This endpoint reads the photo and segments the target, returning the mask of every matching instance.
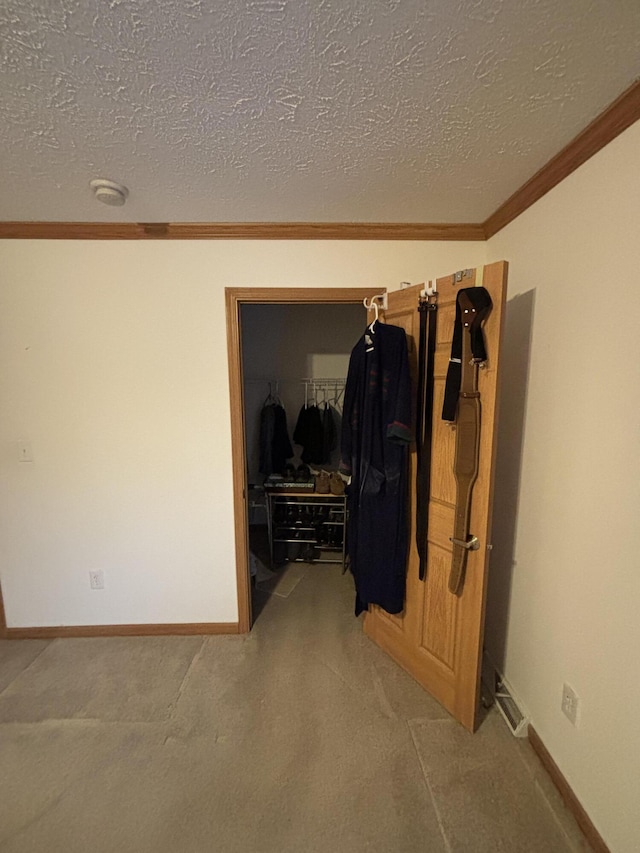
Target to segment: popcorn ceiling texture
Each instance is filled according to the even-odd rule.
[[[0,125],[0,219],[104,221],[482,221],[640,75],[640,3],[636,0],[387,0],[58,0],[2,0],[0,16],[0,101],[4,117]],[[132,193],[124,209],[110,209],[93,201],[88,182],[98,176],[126,183]]]

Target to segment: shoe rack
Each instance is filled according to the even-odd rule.
[[[345,566],[345,540],[346,496],[342,495],[302,492],[267,491],[267,516],[271,563],[277,565],[286,562],[337,563]]]

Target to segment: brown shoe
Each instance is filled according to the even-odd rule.
[[[344,495],[345,489],[345,485],[344,481],[338,472],[334,472],[330,475],[329,482],[330,490],[333,495],[340,496]]]
[[[320,494],[329,494],[331,490],[330,485],[330,481],[329,474],[325,471],[321,471],[316,477],[315,484],[316,492]]]

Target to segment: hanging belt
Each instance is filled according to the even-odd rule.
[[[418,386],[416,420],[416,451],[417,461],[416,484],[416,542],[419,558],[419,577],[421,581],[426,577],[428,519],[430,490],[433,412],[434,364],[436,336],[437,305],[434,297],[422,297],[419,304],[420,322],[418,360]]]
[[[469,523],[472,491],[478,472],[480,429],[480,396],[477,385],[477,368],[486,361],[486,352],[482,326],[492,307],[490,295],[483,286],[459,290],[456,305],[456,317],[450,362],[447,376],[442,416],[443,420],[456,421],[456,444],[454,466],[457,488],[453,536],[449,538],[453,545],[452,560],[448,590],[457,595],[461,594],[464,583],[467,554],[469,550],[479,550],[478,538],[469,535]]]

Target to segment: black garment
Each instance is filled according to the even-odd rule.
[[[268,403],[263,406],[260,422],[260,460],[259,471],[267,476],[273,473],[281,473],[285,466],[286,460],[293,457],[293,449],[289,440],[285,410],[281,405],[274,403]]]
[[[295,444],[304,445],[307,433],[307,424],[309,407],[304,404],[301,408],[297,419],[292,438]]]
[[[318,406],[303,406],[300,411],[293,436],[294,442],[303,446],[301,459],[304,463],[320,465],[326,461],[324,457],[324,441],[323,422]]]
[[[337,443],[337,439],[336,428],[332,408],[327,404],[325,404],[322,414],[323,451],[323,462],[326,463],[330,462],[332,451],[336,449]]]
[[[373,603],[393,614],[403,611],[408,540],[407,497],[407,477],[408,445],[411,439],[411,386],[408,363],[406,335],[403,329],[377,322],[372,330],[368,329],[352,351],[345,391],[341,443],[341,470],[351,475],[351,483],[347,488],[348,504],[347,550],[356,587],[356,615]]]

